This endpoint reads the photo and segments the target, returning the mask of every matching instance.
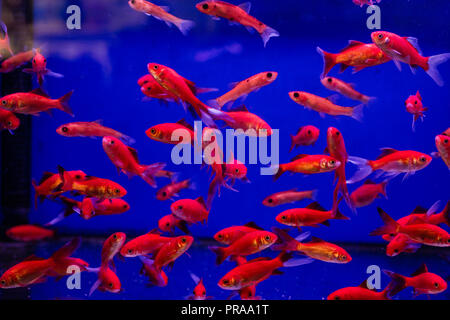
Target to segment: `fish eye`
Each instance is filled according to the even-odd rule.
[[[340,300],[340,297],[336,296],[335,296],[334,300]]]
[[[273,199],[270,198],[266,201],[269,203],[273,203]]]
[[[131,0],[131,3],[134,4],[135,2],[135,0]]]
[[[12,126],[12,122],[10,121],[8,121],[7,124],[8,126]]]
[[[328,77],[330,78],[327,78],[328,83],[332,83],[332,78]]]
[[[223,282],[223,284],[227,285],[228,283],[229,285],[230,281],[226,279],[225,279],[221,282]]]
[[[413,103],[417,105],[418,101],[417,103],[417,100]]]
[[[164,191],[163,190],[162,194],[165,198],[167,195],[168,194]]]
[[[281,218],[282,220],[286,220],[287,218],[284,214]]]
[[[270,241],[271,237],[267,235],[266,237],[265,235],[265,240],[268,241]]]
[[[68,132],[68,128],[66,127],[62,127],[61,131],[62,129],[62,132]]]
[[[116,194],[119,194],[120,192],[119,188],[118,190],[117,188],[115,191]]]
[[[112,145],[115,143],[114,140],[111,140],[110,143]]]
[[[186,243],[187,239],[186,241],[186,238],[181,238],[181,242],[184,243]]]
[[[133,251],[130,249],[129,248],[127,252],[129,253],[127,254],[132,254]]]
[[[272,77],[272,73],[270,71],[268,74],[267,72],[267,77],[270,78]]]
[[[151,129],[151,131],[149,131],[153,134],[156,134],[156,129]]]
[[[178,209],[181,210],[183,209],[183,206],[178,206]]]
[[[296,92],[293,94],[295,98],[298,98],[299,97],[299,93],[297,92]]]
[[[166,224],[166,227],[170,227],[170,223],[168,221]]]
[[[336,133],[336,136],[339,136],[340,134],[340,132],[338,130]]]
[[[235,169],[235,172],[238,173],[239,173],[239,169]]]
[[[75,178],[76,179],[81,179],[81,176],[80,175],[76,175]]]
[[[203,296],[206,295],[206,291],[203,291],[202,294]]]
[[[5,280],[1,280],[0,284],[1,283],[3,285],[7,284],[6,283],[6,281]]]
[[[439,286],[440,285],[436,282],[435,281],[434,285],[437,289]]]
[[[123,205],[123,208],[126,209],[128,208],[128,205],[124,204],[126,205]]]
[[[203,4],[202,7],[205,11],[206,10],[209,8],[208,4]]]
[[[379,33],[381,34],[378,34],[378,39],[382,39],[383,38],[383,34]]]
[[[155,64],[154,69],[157,70],[158,68],[157,64],[156,66]]]
[[[2,100],[2,104],[5,105],[6,105],[7,101],[6,100]]]
[[[223,237],[222,233],[221,235],[220,233],[218,236],[219,239],[222,239]]]
[[[421,157],[419,160],[422,162],[426,162],[426,157]]]
[[[450,141],[447,139],[446,138],[443,142],[445,143],[443,144],[446,144]]]
[[[113,283],[109,283],[108,286],[111,288],[113,288]]]
[[[117,239],[117,235],[115,233],[113,236],[114,239]]]
[[[48,62],[47,61],[47,59],[44,59],[44,63]]]
[[[311,135],[312,134],[311,130],[309,130],[307,131],[308,135]]]
[[[336,164],[335,163],[334,159],[333,161],[332,159],[329,163],[332,165]]]
[[[400,251],[397,249],[395,249],[394,252],[397,253]]]

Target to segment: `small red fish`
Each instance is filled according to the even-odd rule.
[[[255,114],[249,112],[245,106],[241,106],[231,109],[227,114],[227,118],[222,119],[227,125],[236,130],[242,130],[246,135],[251,136],[271,136],[273,132],[271,128],[268,123],[261,118]]]
[[[165,167],[165,163],[157,163],[150,165],[143,165],[139,163],[136,150],[126,145],[118,139],[111,136],[105,136],[102,141],[103,148],[114,165],[120,170],[129,176],[138,175],[152,187],[156,187],[156,184],[154,174]]]
[[[398,292],[398,288],[402,285],[397,281],[391,281],[385,289],[381,291],[377,291],[374,289],[370,289],[367,285],[367,281],[364,281],[360,286],[356,287],[348,287],[337,290],[330,294],[327,298],[327,300],[391,300],[394,295]]]
[[[275,29],[271,28],[249,14],[251,5],[250,2],[246,2],[238,6],[223,1],[213,0],[207,0],[196,4],[196,8],[201,12],[211,16],[215,19],[223,18],[228,20],[232,23],[241,24],[249,30],[253,29],[257,31],[261,36],[265,47],[271,37],[278,37],[279,33]]]
[[[330,172],[336,170],[341,164],[338,160],[330,156],[326,155],[309,155],[301,154],[291,159],[291,162],[285,164],[281,164],[278,166],[278,170],[274,177],[274,180],[277,180],[284,172],[288,172],[308,174],[312,174]]]
[[[364,182],[364,184],[355,190],[350,194],[350,199],[355,208],[358,208],[370,205],[374,200],[378,198],[380,194],[387,198],[386,188],[388,181],[385,181],[381,183],[377,184],[369,179]]]
[[[409,96],[407,100],[405,102],[406,110],[413,115],[412,128],[413,131],[415,131],[415,123],[420,117],[423,122],[424,114],[424,112],[429,109],[427,107],[423,107],[422,100],[422,98],[418,90],[417,93],[414,95]]]
[[[317,190],[302,191],[297,191],[297,189],[291,189],[291,190],[279,192],[271,195],[265,198],[262,203],[266,206],[270,207],[274,207],[288,203],[292,203],[306,199],[310,199],[314,200],[317,194]]]
[[[164,267],[168,265],[172,266],[175,260],[177,259],[189,249],[193,242],[194,238],[185,234],[184,236],[175,237],[171,239],[165,244],[161,247],[159,251],[154,255],[154,263],[156,270],[160,271]]]
[[[113,259],[117,253],[119,253],[122,247],[126,240],[126,234],[122,232],[116,232],[107,238],[104,243],[103,246],[101,254],[101,260],[102,264],[106,264],[113,263]]]
[[[146,130],[146,134],[150,139],[161,142],[171,144],[180,144],[183,140],[181,137],[181,135],[189,137],[189,143],[194,144],[194,131],[191,125],[187,123],[184,119],[183,119],[175,123],[166,123],[160,124],[153,126]]]
[[[109,268],[108,264],[103,264],[97,269],[92,269],[89,271],[98,273],[98,280],[94,283],[89,292],[90,297],[94,291],[98,290],[102,292],[119,293],[122,289],[120,280],[114,271]]]
[[[148,233],[140,236],[129,241],[121,247],[120,254],[125,257],[134,257],[143,255],[154,254],[163,246],[173,239],[168,237],[162,237],[159,233],[153,230]]]
[[[450,170],[450,133],[446,134],[442,134],[435,137],[435,142],[438,152],[433,153],[433,156],[437,156],[441,158]]]
[[[323,224],[329,226],[329,221],[327,221],[331,219],[344,220],[349,220],[349,218],[345,216],[340,212],[338,208],[327,211],[317,202],[314,202],[304,208],[297,208],[285,210],[276,217],[276,221],[282,224],[299,228],[299,227],[306,226],[318,227],[319,224]]]
[[[50,112],[50,109],[57,109],[67,113],[73,117],[74,116],[68,102],[73,93],[73,90],[58,99],[52,99],[44,92],[39,88],[26,93],[24,92],[20,92],[4,96],[0,100],[0,108],[16,113],[24,114],[37,115],[41,112]]]
[[[176,227],[182,231],[187,234],[190,234],[186,221],[182,220],[178,218],[172,214],[170,214],[161,218],[158,222],[158,227],[161,231],[166,232],[173,234],[174,234],[175,227]]]
[[[409,37],[402,37],[394,33],[383,31],[376,31],[371,34],[371,39],[382,51],[394,61],[398,69],[401,70],[401,62],[408,64],[413,72],[414,74],[416,67],[421,67],[439,86],[443,86],[444,83],[438,71],[437,66],[450,59],[450,53],[446,53],[428,57],[423,57],[419,47],[417,38]]]
[[[404,252],[407,253],[415,253],[421,246],[421,244],[414,241],[404,234],[399,234],[395,235],[392,240],[391,239],[386,247],[386,255],[392,257],[396,256]]]
[[[34,50],[30,50],[25,52],[21,52],[10,57],[2,61],[1,65],[0,66],[0,73],[8,73],[13,71],[28,62],[33,58],[35,53]]]
[[[232,226],[221,230],[214,235],[214,239],[219,242],[223,244],[230,245],[247,234],[253,232],[263,229],[258,226],[253,222],[250,222],[246,224],[241,226]]]
[[[192,199],[182,199],[175,202],[171,204],[171,210],[174,215],[180,219],[192,224],[196,223],[201,222],[207,223],[209,212],[204,201],[202,197],[200,197],[194,200]]]
[[[320,133],[320,130],[316,127],[311,125],[307,125],[307,126],[300,127],[297,132],[296,135],[290,135],[291,137],[291,146],[289,152],[290,152],[295,148],[299,146],[305,146],[314,145],[318,138]]]
[[[355,90],[353,85],[336,78],[327,76],[321,79],[321,83],[328,89],[339,93],[348,98],[359,101],[367,105],[373,98],[365,95]]]
[[[256,230],[258,231],[251,232],[244,235],[240,238],[235,241],[227,247],[209,247],[217,256],[216,260],[216,264],[220,265],[224,261],[231,256],[247,256],[261,251],[269,247],[275,243],[278,239],[277,235],[271,232],[262,230]]]
[[[32,61],[32,68],[25,68],[24,67],[23,72],[34,74],[35,74],[38,80],[39,85],[42,86],[44,80],[44,76],[50,76],[58,78],[62,78],[63,76],[62,74],[56,73],[48,69],[47,68],[47,60],[41,53],[40,49],[34,49],[35,53],[33,58]]]
[[[187,297],[188,300],[207,300],[213,298],[211,297],[206,295],[206,289],[203,283],[203,279],[199,277],[192,273],[190,275],[196,285],[193,291],[193,294]]]
[[[96,198],[100,200],[120,198],[124,197],[127,193],[126,189],[117,183],[113,181],[106,179],[90,176],[85,176],[85,178],[81,180],[72,182],[72,188],[71,190],[86,196]]]
[[[407,287],[414,287],[414,297],[415,297],[421,294],[437,294],[442,292],[447,289],[447,282],[438,275],[430,272],[425,264],[422,264],[420,268],[413,273],[410,277],[404,276],[394,272],[386,270],[383,271],[392,278],[401,283],[401,287],[397,288],[397,293]]]
[[[381,153],[376,160],[372,161],[357,157],[349,156],[348,161],[358,166],[358,170],[351,179],[346,182],[349,184],[363,180],[374,171],[378,170],[382,170],[388,178],[392,178],[405,172],[406,174],[404,179],[413,174],[417,171],[423,169],[428,166],[432,159],[429,155],[420,152],[408,150],[404,151],[399,151],[392,148],[383,148]]]
[[[0,27],[2,34],[0,38],[0,58],[4,59],[8,57],[9,56],[13,56],[13,53],[10,46],[10,42],[6,25],[1,21],[0,22]]]
[[[187,179],[179,182],[172,182],[169,184],[163,187],[157,191],[156,196],[157,199],[163,201],[171,199],[178,196],[178,194],[181,190],[189,188],[194,188],[190,179]]]
[[[39,241],[45,239],[54,237],[55,231],[51,230],[39,226],[33,225],[19,225],[10,228],[6,231],[6,235],[10,238],[17,241],[22,241],[26,242],[31,241]]]
[[[163,270],[156,270],[155,266],[154,265],[154,261],[144,256],[139,256],[139,258],[143,264],[139,274],[148,276],[149,280],[148,286],[152,286],[163,287],[167,286],[168,282],[168,278],[166,274]]]
[[[13,134],[13,130],[15,130],[19,127],[20,123],[20,119],[13,113],[9,111],[0,108],[0,131],[5,129],[9,131],[12,135]]]

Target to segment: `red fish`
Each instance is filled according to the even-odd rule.
[[[240,130],[244,131],[246,135],[251,136],[272,136],[272,130],[268,123],[261,118],[255,114],[249,112],[245,106],[241,106],[231,109],[227,114],[227,118],[222,119],[227,125],[236,130]]]
[[[218,285],[225,290],[240,290],[246,287],[254,286],[267,279],[274,274],[280,274],[279,268],[284,267],[291,267],[303,265],[313,262],[313,259],[308,258],[291,260],[292,254],[282,253],[279,256],[273,259],[267,258],[258,258],[236,267],[229,272],[219,280]]]
[[[161,218],[158,222],[158,227],[161,231],[166,232],[173,234],[174,234],[175,227],[176,227],[182,231],[187,234],[190,234],[186,221],[182,220],[178,218],[172,214],[170,214]]]
[[[394,272],[386,270],[383,271],[392,278],[401,283],[401,287],[397,288],[397,293],[407,287],[414,287],[414,297],[415,297],[421,294],[437,294],[442,292],[447,289],[447,282],[438,275],[430,272],[425,264],[422,264],[420,268],[413,273],[410,277],[404,276]]]
[[[6,25],[1,21],[0,22],[0,26],[2,34],[0,38],[0,58],[4,59],[5,58],[9,56],[13,56],[13,53],[10,46],[10,42]]]
[[[186,235],[184,236],[174,237],[161,247],[158,252],[154,256],[154,263],[156,270],[160,271],[164,267],[169,265],[171,267],[176,259],[177,259],[190,248],[194,240],[191,236]]]
[[[364,104],[359,105],[354,107],[346,107],[340,106],[334,103],[331,98],[323,98],[313,94],[305,92],[297,91],[293,91],[288,93],[292,100],[298,104],[308,109],[314,110],[319,113],[322,118],[327,114],[333,116],[346,116],[354,118],[356,120],[361,121],[363,116],[362,112]]]
[[[120,254],[125,257],[134,257],[143,255],[154,254],[163,246],[169,242],[173,238],[166,237],[162,237],[159,233],[153,230],[148,233],[140,236],[129,241],[120,249]]]
[[[405,225],[414,219],[419,219],[429,224],[437,225],[441,224],[445,224],[450,227],[450,204],[448,200],[444,209],[439,213],[437,213],[437,209],[441,201],[436,201],[428,210],[420,206],[417,206],[410,215],[403,217],[396,221],[400,224]]]
[[[147,286],[152,286],[163,287],[167,286],[168,282],[168,278],[166,274],[163,270],[156,270],[155,266],[154,265],[154,261],[144,256],[139,256],[139,258],[143,264],[139,274],[148,276],[149,280],[149,282]]]
[[[92,122],[75,122],[69,123],[62,125],[56,129],[57,133],[63,136],[70,137],[99,137],[112,136],[116,138],[121,139],[124,143],[131,144],[135,143],[134,139],[113,129],[103,126],[101,120],[97,120]]]
[[[96,290],[103,292],[118,293],[122,291],[121,283],[120,280],[114,271],[109,268],[108,264],[102,264],[100,268],[94,269],[90,269],[91,272],[96,272],[98,275],[98,280],[94,283],[89,292],[89,297]]]
[[[126,240],[126,234],[122,232],[116,232],[107,238],[104,243],[103,246],[101,254],[101,260],[102,264],[107,264],[112,263],[113,265],[113,259],[117,253],[119,253],[122,247]]]
[[[252,286],[245,287],[239,290],[234,292],[230,295],[228,299],[230,299],[236,295],[238,294],[240,296],[241,300],[259,300],[263,299],[259,296],[256,296],[256,285],[252,285]],[[245,257],[238,256],[234,257],[233,256],[233,261],[235,261],[238,265],[242,265],[247,263],[247,259]]]
[[[209,212],[205,203],[202,197],[200,197],[194,200],[192,199],[182,199],[175,202],[171,204],[171,208],[172,214],[181,219],[189,223],[193,224],[198,222],[202,222],[207,223]]]
[[[428,110],[428,108],[423,106],[422,102],[422,98],[418,90],[417,93],[414,95],[409,96],[407,100],[405,102],[406,110],[413,115],[412,128],[413,131],[415,131],[415,123],[420,117],[423,122],[424,112],[424,111]]]
[[[413,72],[414,74],[416,67],[421,67],[439,86],[443,86],[444,83],[437,69],[437,66],[450,59],[450,53],[446,53],[428,57],[423,57],[419,47],[417,38],[409,37],[402,37],[394,33],[383,31],[376,31],[371,34],[371,39],[382,51],[394,61],[398,69],[401,70],[401,62],[408,64]]]
[[[0,108],[2,108],[15,113],[37,115],[41,112],[50,112],[50,109],[57,109],[67,113],[73,117],[74,116],[68,102],[74,91],[70,91],[59,99],[52,99],[44,92],[39,88],[26,93],[24,92],[19,92],[5,96],[0,99]]]
[[[157,191],[156,196],[157,199],[163,201],[171,199],[174,197],[178,197],[178,194],[181,190],[189,188],[194,188],[190,179],[188,179],[178,182],[173,182],[163,187]]]
[[[9,111],[0,108],[0,130],[4,130],[4,129],[8,130],[11,134],[13,134],[13,130],[15,130],[19,127],[20,123],[20,121],[18,117],[13,113]]]
[[[54,237],[55,231],[51,230],[39,226],[33,225],[26,225],[20,225],[9,228],[6,232],[6,235],[10,238],[17,241],[25,241],[23,242],[32,241],[39,241],[45,239]]]
[[[388,181],[385,181],[381,183],[377,184],[369,179],[364,182],[364,184],[355,190],[350,194],[350,199],[354,207],[358,208],[370,205],[374,200],[378,198],[380,194],[387,198],[386,188]]]
[[[32,59],[35,53],[34,50],[30,50],[25,52],[21,52],[10,57],[2,61],[1,65],[0,66],[0,73],[8,73],[13,71],[28,62]]]
[[[321,78],[325,77],[335,65],[340,64],[340,72],[342,72],[349,67],[353,67],[353,74],[368,67],[374,66],[385,63],[391,60],[382,50],[372,43],[368,44],[358,41],[350,40],[348,46],[343,49],[338,53],[328,53],[317,46],[317,52],[323,57],[324,65],[323,74],[322,72]]]
[[[332,91],[338,92],[344,96],[354,100],[357,100],[367,105],[373,98],[365,95],[355,90],[353,85],[345,82],[339,79],[332,77],[325,77],[321,79],[321,83],[328,89]]]
[[[56,73],[48,69],[47,68],[47,59],[41,54],[40,49],[34,49],[35,53],[33,58],[32,61],[32,68],[24,68],[23,71],[27,73],[35,74],[38,80],[39,85],[42,86],[44,80],[44,76],[50,76],[58,78],[62,78],[63,76],[62,74]]]
[[[230,119],[225,112],[209,107],[199,100],[194,93],[195,84],[182,77],[174,70],[164,65],[153,63],[149,63],[147,66],[149,72],[159,84],[173,95],[177,97],[186,110],[190,105],[193,109],[193,110],[208,127],[216,127],[214,120],[230,120]]]
[[[81,259],[72,257],[71,256],[78,248],[80,246],[81,240],[80,238],[76,238],[71,241],[65,244],[59,251],[60,252],[53,255],[53,259],[55,262],[52,268],[48,271],[46,275],[49,276],[56,277],[56,280],[60,279],[70,274],[69,270],[74,267],[78,268],[80,272],[89,270],[88,269],[89,264],[85,261]],[[78,272],[76,270],[71,273]]]
[[[230,245],[247,234],[253,232],[260,230],[263,230],[253,222],[250,222],[246,224],[241,226],[232,226],[221,230],[214,235],[214,239],[219,242],[223,244]]]
[[[273,82],[277,77],[279,73],[272,71],[267,72],[262,72],[255,75],[247,79],[231,84],[232,89],[228,92],[212,101],[211,105],[216,105],[219,109],[226,105],[231,107],[232,103],[238,99],[245,100],[249,93],[259,90],[260,88],[269,84]]]
[[[408,221],[407,225],[402,225],[393,219],[385,212],[380,208],[377,209],[385,225],[371,232],[370,235],[377,236],[375,235],[397,234],[399,233],[404,234],[414,241],[426,245],[440,247],[446,247],[450,246],[450,236],[448,232],[441,228],[435,225],[429,224],[419,218],[415,218]]]
[[[279,33],[275,29],[271,28],[249,14],[250,8],[251,7],[249,1],[238,6],[223,1],[213,0],[207,0],[196,4],[196,8],[201,12],[211,16],[215,19],[223,18],[228,20],[232,23],[241,24],[249,30],[253,29],[257,31],[261,36],[265,47],[271,37],[278,37]]]
[[[127,194],[127,192],[122,186],[117,183],[110,180],[91,176],[86,176],[85,178],[79,181],[74,181],[72,184],[72,188],[71,190],[86,196],[96,198],[100,200],[109,199],[121,198]]]
[[[183,119],[175,123],[165,123],[153,126],[146,130],[146,134],[150,139],[161,142],[171,144],[178,144],[184,141],[180,138],[176,139],[175,138],[177,134],[183,134],[189,137],[189,141],[192,145],[194,142],[194,131],[191,125],[187,123],[184,119]]]
[[[152,187],[156,187],[156,184],[154,174],[165,167],[165,163],[157,163],[150,165],[143,165],[139,163],[136,150],[127,146],[117,138],[111,136],[107,136],[103,138],[102,144],[105,151],[110,159],[117,168],[129,176],[138,175]]]
[[[195,275],[196,274],[191,273],[190,275],[196,285],[193,291],[193,294],[187,297],[188,300],[207,300],[213,298],[211,297],[206,295],[206,289],[203,282],[203,279]]]
[[[352,178],[346,182],[349,184],[363,180],[374,171],[379,170],[383,171],[387,177],[392,178],[405,172],[406,174],[404,179],[413,174],[417,171],[423,169],[428,166],[432,159],[429,155],[420,152],[408,150],[404,151],[399,151],[392,148],[383,148],[381,153],[376,160],[372,161],[357,157],[349,156],[348,161],[358,166],[358,170]]]
[[[320,130],[316,127],[311,125],[307,125],[299,128],[295,136],[290,134],[291,138],[291,143],[290,152],[295,148],[299,146],[305,146],[314,145],[318,138],[320,133]]]
[[[340,212],[338,208],[333,208],[332,210],[326,211],[318,202],[314,202],[304,208],[297,208],[285,210],[276,217],[277,221],[282,224],[299,228],[303,226],[307,226],[318,227],[319,224],[323,224],[329,226],[329,221],[327,221],[331,219],[344,220],[349,220],[349,218],[345,216]]]
[[[253,232],[247,233],[227,247],[209,247],[217,256],[216,260],[216,264],[220,265],[224,261],[231,256],[245,256],[253,254],[261,251],[271,246],[276,242],[278,237],[274,233],[262,230],[258,230]]]
[[[137,11],[145,13],[146,15],[155,17],[156,19],[164,21],[169,27],[175,25],[180,31],[183,35],[187,35],[188,31],[193,28],[195,24],[193,21],[181,19],[169,13],[168,14],[169,8],[165,6],[159,6],[152,3],[148,1],[142,0],[129,0],[128,3],[131,8]]]
[[[435,137],[435,142],[438,152],[433,153],[433,156],[441,157],[441,158],[450,170],[450,137],[450,133],[446,134],[442,134]]]
[[[386,247],[386,255],[392,257],[396,256],[404,252],[407,253],[415,253],[421,246],[421,244],[411,240],[409,237],[404,234],[399,234],[395,235],[392,240],[391,239]]]
[[[326,262],[342,264],[350,262],[352,259],[349,253],[342,248],[336,245],[315,237],[312,237],[311,241],[307,243],[303,243],[301,242],[309,236],[310,232],[303,233],[294,239],[286,232],[278,228],[274,227],[273,230],[278,236],[279,242],[271,247],[272,250],[290,251],[299,252],[309,257]]]
[[[317,194],[317,190],[302,191],[297,191],[297,189],[291,189],[291,190],[279,192],[271,195],[265,198],[262,203],[266,206],[270,207],[274,207],[288,203],[292,203],[306,199],[310,199],[314,200]]]
[[[306,174],[312,174],[330,172],[336,170],[341,164],[338,160],[330,156],[326,155],[308,155],[302,154],[293,158],[290,163],[282,164],[278,165],[278,170],[274,178],[276,180],[285,172],[301,173]]]
[[[398,288],[400,287],[400,283],[397,281],[391,281],[385,289],[381,291],[377,291],[374,289],[370,289],[367,285],[367,281],[364,281],[360,286],[356,287],[348,287],[337,290],[330,294],[327,298],[327,300],[391,300],[394,295],[398,292]]]

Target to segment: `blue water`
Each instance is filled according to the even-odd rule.
[[[44,115],[33,119],[32,176],[38,180],[43,171],[55,171],[58,164],[69,170],[80,169],[91,175],[111,179],[123,185],[129,191],[124,199],[130,203],[131,210],[119,216],[99,217],[86,221],[75,215],[59,223],[56,228],[59,234],[99,236],[104,238],[112,232],[123,231],[130,235],[142,234],[156,227],[158,219],[170,212],[170,203],[156,200],[155,191],[141,179],[119,175],[103,150],[100,139],[60,137],[55,131],[62,123],[103,119],[104,124],[133,137],[142,163],[167,162],[167,170],[179,172],[180,179],[190,178],[196,183],[196,190],[183,190],[181,196],[187,198],[206,197],[210,173],[196,165],[173,165],[169,159],[172,146],[150,140],[143,132],[151,126],[184,118],[192,123],[193,119],[178,105],[162,106],[156,100],[145,101],[136,80],[147,72],[146,63],[155,62],[169,66],[201,87],[218,87],[220,95],[228,90],[228,84],[263,71],[277,71],[279,75],[275,82],[248,97],[245,103],[251,111],[267,121],[273,129],[280,129],[280,161],[287,162],[298,153],[321,154],[326,146],[326,131],[329,126],[337,127],[344,135],[348,154],[371,159],[377,157],[380,148],[385,147],[429,153],[435,151],[434,137],[448,128],[450,91],[450,62],[438,67],[447,85],[439,87],[420,69],[414,76],[405,64],[401,73],[391,62],[353,74],[349,70],[339,75],[337,66],[329,73],[355,85],[358,91],[378,99],[365,109],[363,123],[346,117],[321,116],[294,103],[286,93],[295,90],[307,91],[324,97],[332,94],[318,81],[324,63],[315,48],[319,46],[328,52],[338,52],[351,40],[370,42],[370,31],[366,26],[367,13],[349,0],[286,1],[276,2],[267,0],[253,1],[251,14],[280,32],[280,37],[271,39],[265,49],[258,34],[251,34],[240,26],[229,26],[227,21],[215,21],[194,9],[195,1],[159,1],[160,5],[169,5],[176,16],[195,21],[196,27],[187,36],[157,20],[130,9],[126,0],[66,1],[50,2],[35,0],[35,46],[41,46],[50,69],[66,76],[62,79],[47,78],[46,88],[52,97],[59,97],[74,88],[71,104],[75,118],[56,111],[52,117]],[[367,235],[382,223],[375,209],[377,204],[396,219],[408,214],[418,205],[429,207],[437,200],[448,200],[448,169],[440,159],[434,159],[428,167],[404,181],[398,177],[388,184],[388,199],[380,199],[370,206],[359,209],[356,216],[342,203],[342,210],[352,221],[332,221],[330,227],[310,228],[313,234],[328,241],[348,243],[356,248],[360,244],[378,244],[376,253],[356,250],[357,259],[346,265],[334,265],[317,262],[260,284],[264,298],[321,299],[334,290],[344,286],[358,285],[365,277],[365,268],[373,263],[406,274],[413,272],[423,261],[432,264],[431,271],[445,273],[449,264],[419,250],[418,254],[388,258],[382,253],[383,239]],[[260,176],[260,165],[248,165],[250,184],[236,183],[237,192],[224,189],[221,196],[215,199],[207,224],[190,227],[194,236],[208,238],[222,228],[252,221],[267,229],[278,224],[274,218],[281,211],[299,206],[306,206],[308,202],[269,208],[260,204],[268,194],[297,187],[301,190],[319,189],[318,200],[326,209],[332,207],[333,173],[308,176],[286,174],[274,183],[271,176]],[[447,0],[435,0],[431,6],[427,0],[383,0],[380,4],[383,29],[402,35],[417,37],[425,56],[450,52],[448,13],[450,6]],[[187,265],[209,280],[210,294],[222,298],[227,296],[216,285],[218,279],[232,264],[214,267],[214,255],[200,246],[190,249],[192,258],[183,257],[176,263],[167,288],[142,291],[132,285],[138,268],[131,263],[119,264],[119,272],[126,289],[122,295],[97,294],[97,298],[183,298],[192,288],[192,282],[183,267]],[[322,132],[314,147],[302,147],[289,154],[290,137],[301,125],[316,125]],[[429,108],[424,122],[417,122],[416,132],[411,132],[411,115],[405,111],[404,100],[419,89],[425,106]],[[46,201],[30,214],[31,223],[45,224],[59,213],[61,205]],[[242,46],[241,54],[224,53],[206,62],[194,61],[197,53],[237,43]],[[66,7],[70,4],[80,4],[82,15],[81,30],[69,30],[65,27]],[[58,298],[53,292],[56,285],[49,283],[31,289],[31,298]],[[88,257],[95,266],[94,246],[87,245]],[[338,104],[352,107],[358,103],[342,97]],[[199,97],[204,101],[216,97],[215,92]],[[163,186],[168,180],[158,180],[158,187]],[[443,248],[432,252],[449,253]],[[348,165],[348,176],[355,168]]]

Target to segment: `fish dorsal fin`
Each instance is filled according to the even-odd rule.
[[[30,93],[41,96],[48,98],[50,98],[48,94],[40,88],[37,88],[30,91]]]
[[[414,217],[411,217],[405,225],[411,225],[422,224],[426,224],[426,222],[422,219],[416,216],[412,216]]]
[[[319,211],[326,211],[317,201],[315,202],[314,202],[308,205],[306,208]]]
[[[365,45],[365,43],[358,41],[354,40],[350,40],[347,46],[340,51],[341,52],[342,52],[351,48],[362,45]]]
[[[416,93],[416,97],[421,101],[422,101],[422,98],[418,90]]]
[[[418,39],[413,37],[407,37],[403,38],[406,39],[417,51],[421,56],[422,54],[422,52],[420,48],[418,43]]]
[[[369,289],[367,285],[367,280],[364,280],[359,286],[360,288]]]
[[[44,259],[33,254],[33,255],[28,256],[24,261],[31,261],[44,260]]]
[[[258,257],[260,258],[256,258],[249,261],[246,263],[251,263],[261,261],[266,261],[271,260],[270,258],[266,257]]]
[[[189,80],[185,78],[183,78],[185,83],[189,87],[192,92],[192,93],[196,94],[197,93],[197,89],[196,84],[192,81]]]
[[[429,272],[428,271],[428,269],[425,263],[423,263],[415,272],[411,274],[411,277],[413,277],[421,274]]]
[[[326,154],[330,154],[329,151],[328,145],[326,148],[325,146],[324,153]]]
[[[251,8],[251,4],[250,2],[247,2],[243,3],[237,6],[246,12],[248,15],[249,13]]]
[[[44,172],[42,177],[41,178],[39,182],[39,186],[41,184],[48,179],[54,175],[56,174],[49,172]]]
[[[370,185],[377,184],[370,179],[367,179],[363,184],[363,185],[367,185],[372,184]]]
[[[129,147],[127,147],[133,157],[137,163],[139,163],[138,154],[137,155],[137,150],[133,148],[128,146]]]
[[[206,204],[203,197],[201,196],[196,199],[194,200],[201,204],[204,208],[207,208]]]
[[[103,119],[98,119],[94,121],[92,121],[92,123],[100,125],[103,125]]]
[[[301,154],[299,155],[298,155],[291,159],[291,162],[294,161],[298,160],[307,156],[309,156],[305,154]]]
[[[249,112],[246,106],[244,105],[240,105],[242,106],[238,106],[230,110],[230,111],[235,112]]]
[[[146,234],[152,234],[159,235],[162,233],[156,228],[155,228],[151,230]]]
[[[398,152],[398,150],[391,148],[383,148],[381,149],[381,153],[377,158],[377,160],[394,153],[397,152]]]
[[[179,124],[193,131],[193,128],[184,118],[178,121],[177,120],[177,124]]]
[[[413,213],[426,213],[428,210],[425,208],[419,205],[413,210],[412,214]]]
[[[252,221],[247,223],[244,226],[255,229],[260,230],[265,230],[263,229],[256,224],[256,223]]]
[[[297,136],[300,132],[304,127],[305,126],[301,126],[297,131],[296,134]]]
[[[325,242],[325,241],[317,237],[313,237],[315,236],[311,237],[311,239],[310,243],[320,243]]]

